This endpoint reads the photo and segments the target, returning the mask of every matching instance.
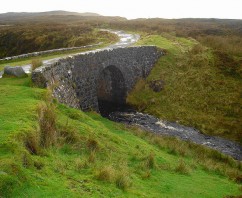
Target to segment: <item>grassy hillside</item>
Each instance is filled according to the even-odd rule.
[[[87,113],[61,105],[51,98],[49,90],[32,87],[30,78],[21,79],[9,78],[2,78],[0,82],[0,90],[1,94],[0,101],[0,176],[0,197],[103,197],[223,197],[227,195],[241,195],[241,178],[242,164],[237,162],[214,151],[198,146],[173,139],[156,136],[138,129],[111,122],[95,113]]]
[[[167,54],[160,59],[146,80],[142,79],[128,97],[127,101],[131,104],[135,106],[140,110],[157,116],[164,119],[178,122],[185,125],[194,127],[207,134],[221,136],[242,143],[241,135],[242,127],[241,123],[242,116],[241,105],[242,83],[240,74],[238,65],[226,54],[220,54],[220,60],[216,56],[218,52],[205,47],[193,39],[188,39],[176,37],[169,34],[156,35],[148,34],[143,34],[142,38],[137,45],[156,45],[166,50]],[[160,92],[154,92],[150,85],[157,80],[162,80],[164,85]],[[230,60],[231,66],[227,65]]]
[[[184,37],[188,38],[191,37],[195,39],[200,41],[201,43],[214,49],[228,54],[240,59],[241,61],[242,53],[242,20],[224,19],[188,19],[163,19],[155,18],[153,19],[137,19],[126,21],[117,21],[110,23],[114,28],[130,30],[147,32],[153,34],[159,34],[168,33],[180,37]]]

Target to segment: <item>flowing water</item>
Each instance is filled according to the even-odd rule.
[[[201,133],[196,129],[192,127],[183,126],[177,123],[161,120],[151,115],[138,112],[133,109],[129,107],[128,109],[123,109],[119,108],[117,111],[113,111],[108,114],[106,113],[104,116],[113,121],[138,126],[147,131],[162,135],[176,137],[182,140],[189,141],[214,149],[222,153],[233,157],[233,158],[242,161],[242,148],[239,144],[229,140],[218,137],[205,135]]]

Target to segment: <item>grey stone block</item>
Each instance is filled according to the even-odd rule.
[[[4,69],[4,75],[12,76],[20,78],[25,77],[29,76],[25,73],[25,72],[22,67],[18,66],[13,67],[11,66],[6,66]]]

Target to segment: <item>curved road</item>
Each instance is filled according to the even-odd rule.
[[[102,29],[102,31],[108,31],[111,33],[115,34],[119,37],[119,41],[118,42],[107,47],[95,50],[88,51],[79,53],[75,53],[73,54],[60,57],[52,59],[46,60],[43,61],[44,64],[50,62],[55,61],[61,58],[67,57],[72,55],[83,54],[87,53],[94,52],[106,49],[106,50],[110,50],[121,47],[127,47],[132,45],[138,41],[140,37],[138,34],[129,34],[123,31],[119,31],[111,30]],[[31,72],[31,64],[29,64],[21,66],[27,74]],[[0,71],[0,78],[2,77],[3,73],[4,72]]]

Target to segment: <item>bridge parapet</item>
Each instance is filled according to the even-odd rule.
[[[140,78],[146,78],[155,64],[156,62],[163,53],[160,49],[155,46],[140,46],[138,47],[120,48],[109,50],[100,50],[92,52],[83,53],[65,58],[45,64],[41,67],[33,71],[32,76],[32,80],[37,86],[41,87],[54,86],[53,96],[60,102],[72,107],[84,110],[94,109],[98,111],[98,90],[102,81],[106,87],[102,88],[107,91],[107,93],[111,92],[118,93],[120,88],[119,83],[122,83],[122,88],[125,97]],[[114,68],[109,71],[108,68]]]

